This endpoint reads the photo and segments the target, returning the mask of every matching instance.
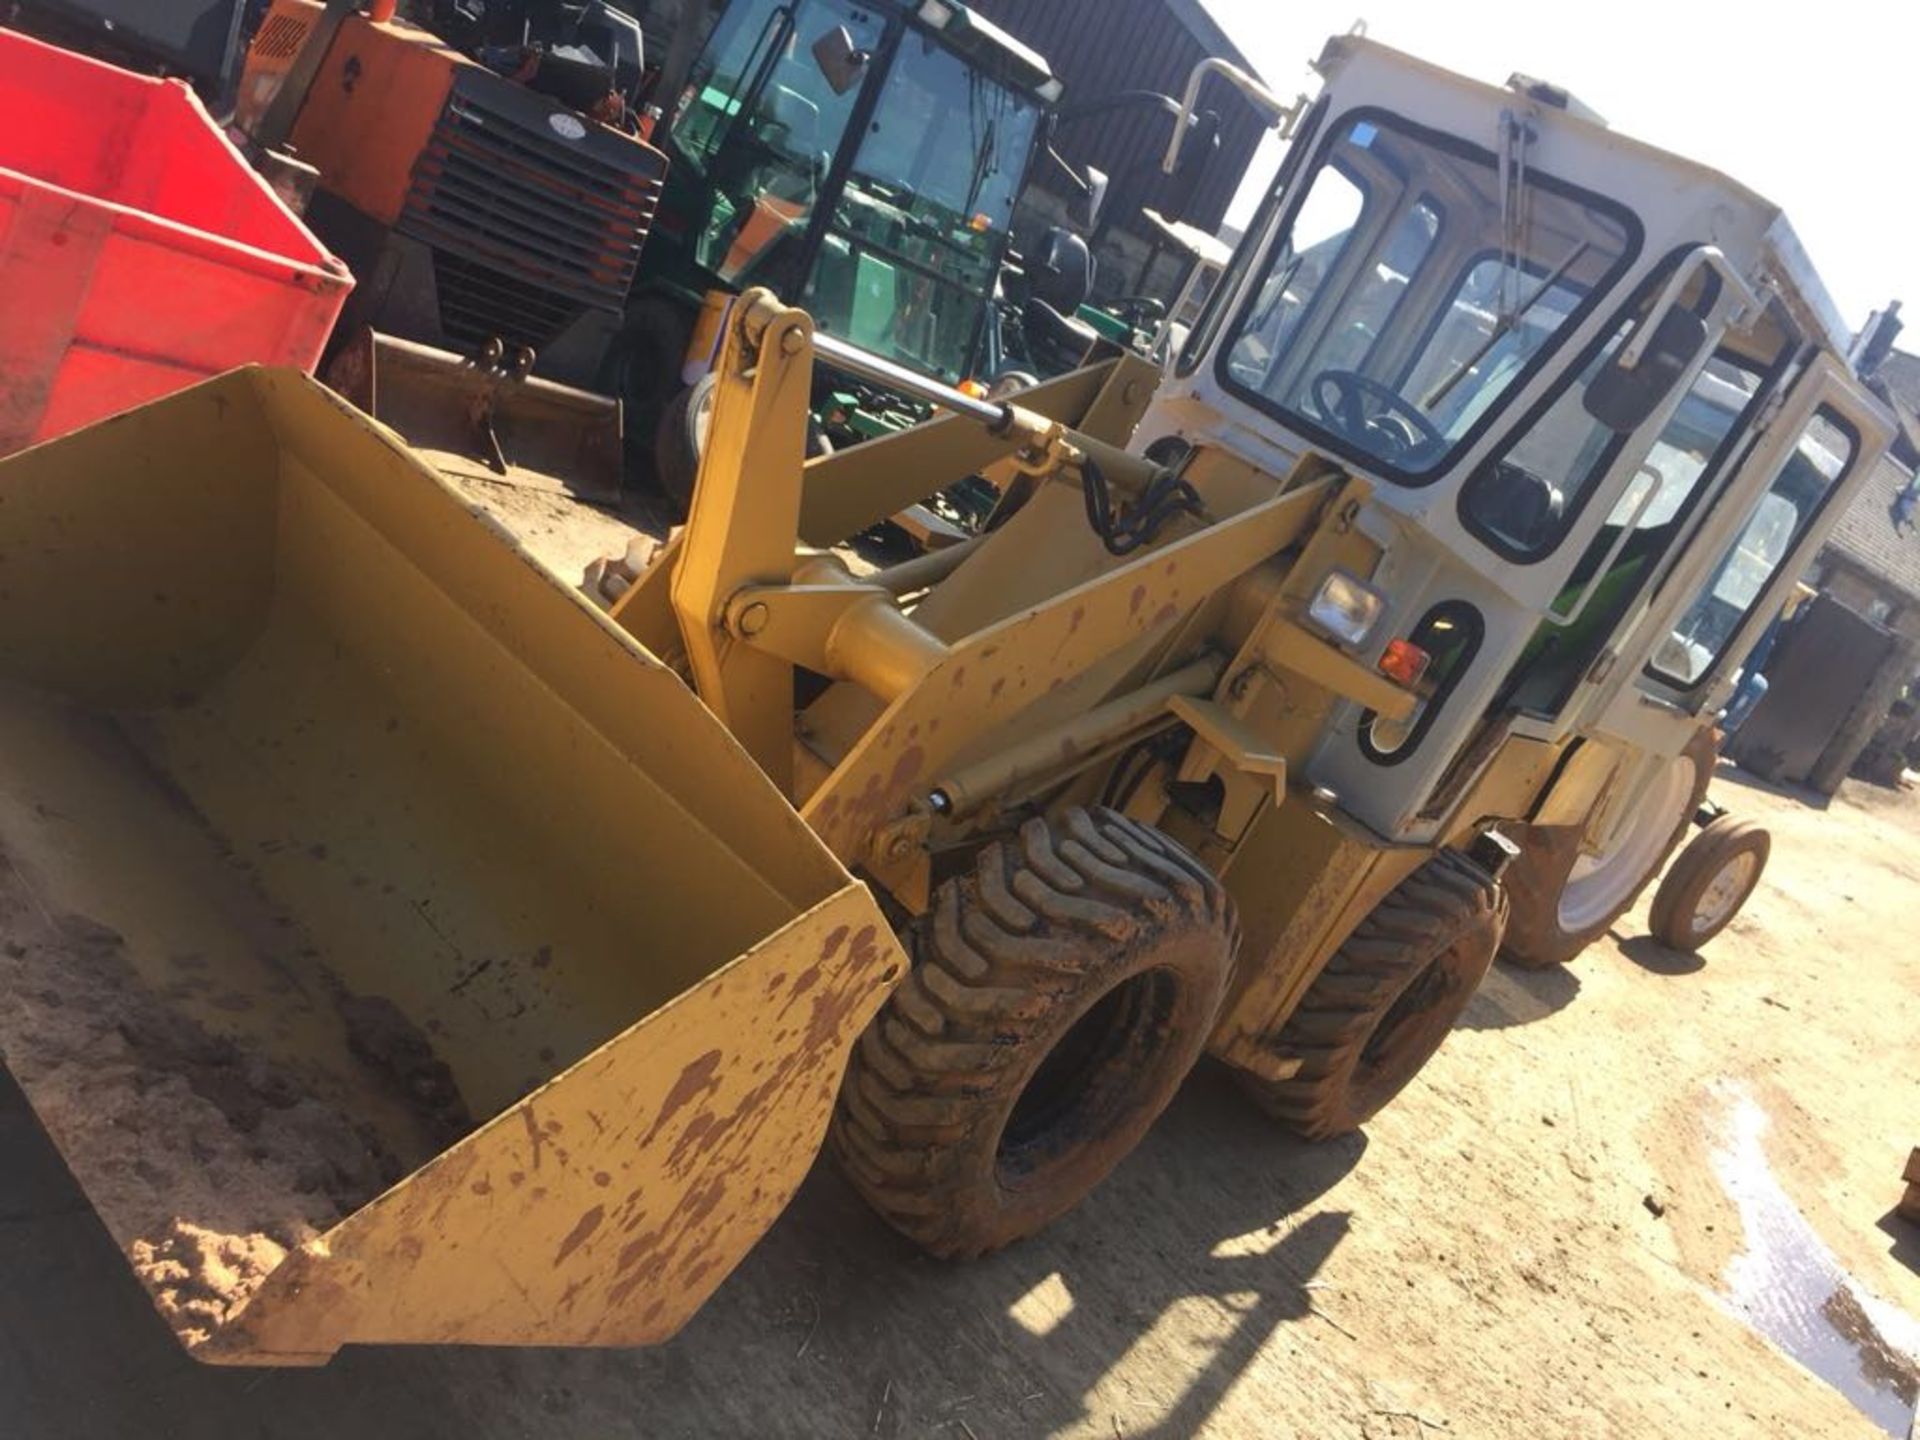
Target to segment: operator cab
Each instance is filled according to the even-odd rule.
[[[1719,173],[1619,135],[1564,92],[1517,75],[1505,88],[1473,82],[1354,35],[1331,40],[1316,65],[1326,85],[1311,108],[1302,102],[1284,166],[1140,428],[1140,441],[1222,446],[1278,477],[1318,454],[1371,486],[1358,524],[1380,551],[1326,635],[1367,665],[1397,666],[1422,697],[1413,719],[1392,725],[1354,705],[1329,728],[1308,768],[1311,782],[1352,799],[1350,812],[1382,834],[1420,840],[1436,832],[1485,759],[1510,735],[1553,745],[1579,733],[1670,756],[1713,714],[1744,655],[1836,514],[1828,502],[1885,442],[1884,409],[1854,383],[1842,357],[1850,339],[1778,209]]]

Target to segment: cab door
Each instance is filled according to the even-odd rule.
[[[1725,703],[1747,654],[1781,609],[1844,509],[1884,452],[1893,432],[1885,411],[1832,356],[1821,354],[1804,370],[1634,627],[1622,635],[1586,676],[1566,713],[1576,727],[1640,755],[1674,757]]]

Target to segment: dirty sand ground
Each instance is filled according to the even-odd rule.
[[[222,1372],[180,1354],[9,1081],[0,1088],[0,1436],[540,1437],[815,1436],[1367,1437],[1868,1436],[1877,1433],[1846,1402],[1754,1336],[1715,1299],[1715,1282],[1741,1247],[1738,1218],[1708,1166],[1728,1079],[1742,1082],[1773,1118],[1767,1150],[1786,1188],[1861,1282],[1911,1314],[1920,1308],[1920,1235],[1890,1218],[1905,1154],[1920,1138],[1919,796],[1853,788],[1822,812],[1724,774],[1715,798],[1774,825],[1774,860],[1759,896],[1698,963],[1647,941],[1642,910],[1563,973],[1496,971],[1434,1066],[1362,1138],[1310,1148],[1276,1134],[1213,1068],[1197,1073],[1146,1144],[1086,1206],[1042,1237],[972,1267],[928,1262],[879,1226],[824,1164],[771,1235],[676,1342],[645,1352],[349,1350],[320,1372]]]

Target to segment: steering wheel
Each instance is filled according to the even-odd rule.
[[[1396,454],[1406,454],[1428,447],[1445,448],[1446,437],[1414,404],[1388,386],[1354,371],[1329,369],[1318,373],[1312,383],[1313,398],[1323,417],[1334,422],[1346,437],[1380,454],[1376,439],[1393,436]],[[1384,429],[1378,422],[1389,417],[1399,422],[1403,432],[1398,434]]]

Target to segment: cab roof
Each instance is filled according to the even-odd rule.
[[[1552,114],[1554,123],[1586,131],[1652,170],[1665,170],[1683,192],[1712,191],[1754,217],[1764,232],[1757,282],[1783,305],[1803,334],[1841,355],[1846,354],[1854,338],[1781,207],[1720,170],[1613,130],[1598,112],[1549,82],[1516,73],[1504,87],[1472,79],[1359,34],[1330,37],[1313,67],[1330,84],[1338,77],[1417,76],[1421,83],[1475,95],[1489,106],[1531,105],[1541,116]]]

